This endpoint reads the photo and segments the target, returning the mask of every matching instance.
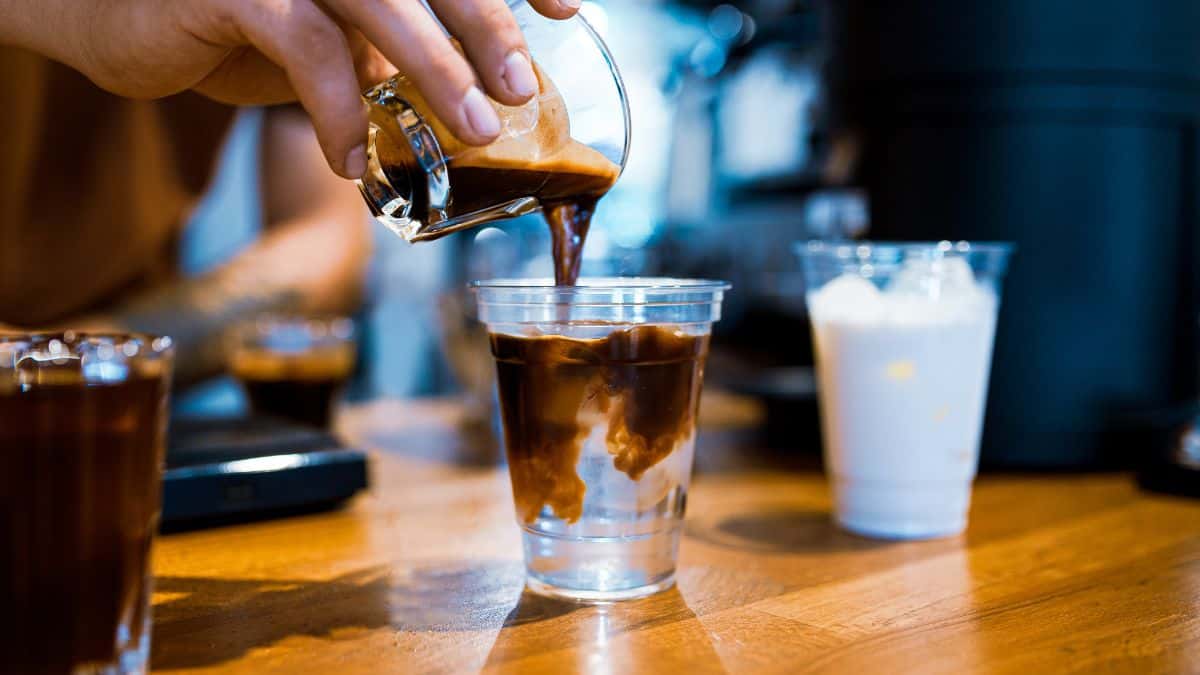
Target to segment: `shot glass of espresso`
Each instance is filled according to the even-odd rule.
[[[143,673],[146,669],[150,643],[151,547],[158,524],[168,398],[173,354],[169,338],[138,335],[68,333],[0,335],[0,599],[0,626],[0,673]]]
[[[476,283],[479,318],[486,324],[497,369],[500,406],[517,519],[522,528],[528,587],[535,592],[577,600],[601,602],[641,597],[673,586],[678,546],[692,466],[697,412],[712,323],[718,319],[726,283],[696,280],[613,278],[581,280],[577,286],[555,286],[552,280],[502,280]]]
[[[317,428],[329,428],[334,402],[352,375],[356,358],[355,327],[350,319],[342,317],[318,317],[266,315],[236,330],[231,350],[230,371],[244,388],[253,414],[286,419]]]

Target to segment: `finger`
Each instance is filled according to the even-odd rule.
[[[330,18],[309,0],[279,2],[234,0],[233,16],[238,28],[248,41],[285,71],[301,103],[310,115],[326,160],[335,172],[347,178],[358,178],[366,169],[365,145],[367,130],[367,112],[361,98],[353,60],[344,34]]]
[[[431,6],[452,35],[458,38],[481,80],[493,98],[507,105],[518,105],[530,99],[538,91],[538,81],[532,68],[527,45],[514,17],[504,0],[431,0]]]
[[[445,36],[435,20],[420,3],[410,0],[326,0],[325,4],[355,26],[392,63],[416,85],[437,116],[460,141],[473,145],[486,145],[498,136],[501,128],[497,111],[476,83],[475,74],[465,59]]]
[[[345,26],[341,27],[349,43],[359,84],[360,90],[364,91],[394,76],[399,71],[392,63],[355,29]]]
[[[556,19],[564,19],[569,18],[577,13],[581,5],[581,0],[528,0],[530,5],[541,14],[549,18]]]

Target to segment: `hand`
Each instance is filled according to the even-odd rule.
[[[418,0],[0,0],[0,34],[0,38],[48,55],[78,69],[102,87],[121,96],[154,98],[193,88],[217,100],[238,104],[270,104],[298,99],[311,116],[327,162],[338,173],[351,179],[365,172],[366,113],[360,91],[400,70],[419,88],[436,114],[461,141],[474,145],[487,144],[499,135],[500,121],[477,84],[477,78],[494,99],[509,106],[526,102],[538,89],[525,41],[505,0],[428,0],[440,20],[464,48],[460,54]],[[576,12],[579,0],[529,0],[539,12],[551,18],[567,18]]]

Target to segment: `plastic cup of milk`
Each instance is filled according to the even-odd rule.
[[[806,297],[814,338],[826,470],[831,482],[836,520],[844,529],[866,536],[893,539],[920,539],[955,535],[965,529],[973,479],[976,475],[1001,284],[1012,249],[1011,244],[812,242],[798,247],[807,286]]]

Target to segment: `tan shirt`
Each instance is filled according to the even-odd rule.
[[[102,91],[77,72],[29,52],[0,46],[0,323],[30,325],[54,322],[104,307],[126,293],[171,278],[175,273],[180,225],[209,182],[221,144],[233,118],[234,109],[190,93],[155,101],[132,101]]]

